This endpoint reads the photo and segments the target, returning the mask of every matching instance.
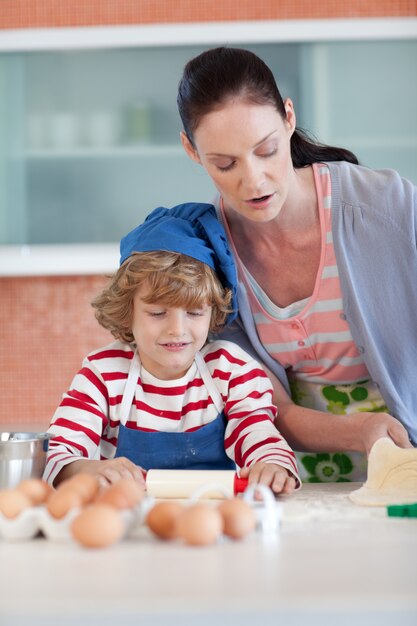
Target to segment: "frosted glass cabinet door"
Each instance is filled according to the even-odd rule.
[[[113,242],[143,219],[156,206],[191,200],[209,200],[215,191],[200,168],[186,157],[179,140],[180,122],[176,111],[175,96],[180,73],[190,50],[145,49],[134,50],[62,51],[0,54],[0,244],[33,244]]]
[[[1,244],[99,243],[114,242],[144,219],[153,208],[191,201],[210,201],[216,190],[202,168],[187,157],[180,142],[181,123],[176,105],[177,86],[185,63],[208,46],[172,46],[174,47],[38,52],[0,55],[0,129],[2,136],[0,151],[0,209]],[[267,61],[279,78],[286,94],[297,100],[299,91],[299,44],[255,44],[250,47]]]
[[[306,93],[311,93],[311,98],[302,98],[304,120],[308,128],[323,142],[344,146],[352,150],[363,164],[375,168],[394,168],[402,175],[417,184],[417,41],[412,41],[332,43],[305,45],[303,49],[303,84]]]
[[[27,242],[27,213],[26,194],[27,190],[26,179],[26,167],[24,151],[24,130],[22,125],[24,102],[24,64],[20,55],[6,56],[0,56],[0,244],[13,242],[18,244]]]
[[[190,201],[210,201],[216,190],[202,168],[187,158],[180,143],[181,125],[176,105],[177,86],[185,63],[208,46],[179,46],[10,53],[0,53],[0,244],[106,243],[118,241],[122,235],[142,221],[152,208]],[[276,76],[282,95],[293,99],[299,125],[311,131],[321,141],[345,146],[353,150],[364,164],[374,167],[392,167],[417,183],[417,41],[377,42],[238,44],[254,51],[266,61]]]
[[[186,59],[186,52],[179,49],[140,48],[136,49],[50,52],[25,55],[26,88],[24,117],[27,131],[25,149],[27,208],[27,243],[80,243],[116,241],[145,217],[155,206],[169,206],[185,200],[207,200],[215,192],[201,170],[186,157],[179,140],[180,122],[176,112],[175,95],[181,69]]]

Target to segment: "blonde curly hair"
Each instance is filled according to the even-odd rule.
[[[114,337],[126,343],[135,343],[132,326],[134,304],[133,300],[136,290],[145,283],[149,287],[148,294],[143,300],[148,304],[160,303],[166,306],[188,309],[197,309],[205,305],[212,306],[210,332],[217,332],[222,328],[231,309],[232,294],[230,289],[223,287],[215,272],[207,265],[191,257],[176,252],[160,251],[135,253],[127,259],[113,276],[108,286],[92,302],[92,306],[96,309],[95,316],[101,326],[109,330]]]

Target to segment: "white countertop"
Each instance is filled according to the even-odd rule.
[[[240,543],[225,539],[211,547],[190,547],[177,542],[162,542],[152,537],[146,528],[139,528],[133,537],[107,549],[89,551],[71,542],[52,542],[41,537],[23,542],[0,541],[0,622],[1,626],[97,625],[104,626],[180,624],[184,626],[217,624],[270,625],[368,626],[374,625],[416,626],[417,619],[417,519],[388,518],[384,509],[356,507],[346,496],[356,485],[343,483],[334,485],[305,485],[299,493],[283,499],[281,530],[271,535],[262,535],[259,531]]]

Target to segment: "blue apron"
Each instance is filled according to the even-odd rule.
[[[116,453],[116,457],[124,456],[144,469],[236,469],[236,465],[226,454],[224,447],[224,437],[226,425],[226,419],[224,414],[222,397],[213,380],[201,354],[197,353],[195,359],[198,370],[218,411],[216,419],[196,430],[191,432],[151,432],[138,430],[126,427],[122,422],[128,419],[135,394],[140,370],[139,355],[135,353],[131,365],[121,405],[121,416]]]

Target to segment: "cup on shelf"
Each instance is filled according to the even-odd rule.
[[[47,115],[42,113],[30,113],[27,118],[26,129],[26,144],[29,149],[36,150],[41,150],[49,147],[49,136],[48,127],[49,123]]]
[[[121,123],[119,115],[117,113],[96,111],[87,116],[84,120],[84,140],[87,145],[91,147],[107,147],[119,145],[121,136]]]
[[[69,112],[54,112],[50,118],[50,140],[52,148],[60,150],[78,147],[80,142],[80,125],[79,118],[75,113]]]
[[[151,120],[151,106],[146,102],[138,102],[140,103],[133,104],[126,109],[126,114],[125,137],[127,143],[137,144],[138,143],[146,143],[150,140],[152,127]]]

